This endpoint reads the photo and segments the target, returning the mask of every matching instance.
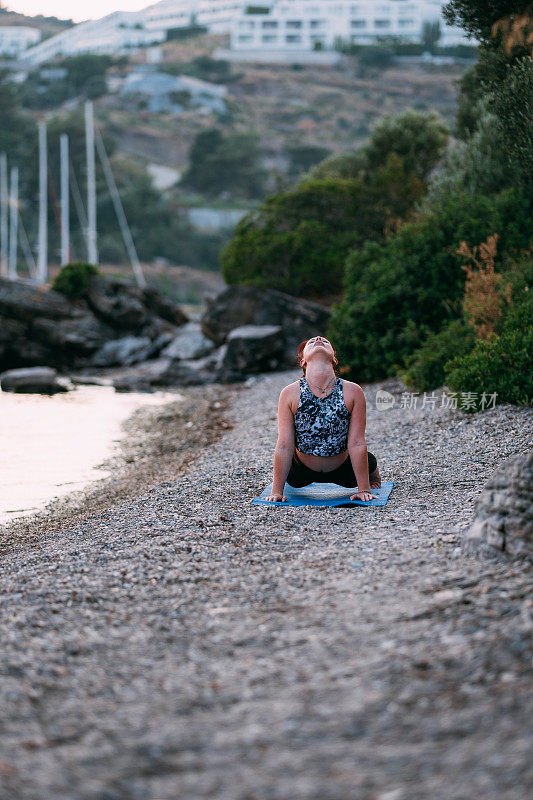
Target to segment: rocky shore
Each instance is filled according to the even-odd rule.
[[[531,562],[498,555],[488,558],[461,546],[483,486],[503,460],[532,449],[533,411],[504,405],[473,416],[446,408],[376,410],[375,396],[382,387],[399,399],[403,387],[393,381],[367,387],[369,448],[378,456],[382,476],[396,484],[386,509],[310,509],[255,507],[249,502],[270,479],[278,391],[295,373],[274,373],[230,389],[219,385],[187,389],[189,402],[172,409],[146,411],[133,424],[129,455],[124,452],[116,483],[88,500],[4,530],[2,542],[0,673],[0,797],[12,800],[321,800],[465,800],[524,800],[533,785],[532,743],[533,611]]]

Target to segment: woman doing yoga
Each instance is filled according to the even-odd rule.
[[[338,363],[334,348],[325,337],[316,336],[299,345],[298,355],[303,372],[303,377],[285,387],[280,394],[278,410],[278,439],[275,451],[272,493],[264,499],[275,502],[286,501],[283,491],[286,482],[293,487],[302,487],[314,482],[333,483],[347,487],[357,487],[357,491],[349,499],[367,501],[375,498],[371,491],[382,486],[376,459],[367,449],[365,438],[366,418],[366,403],[363,390],[355,383],[336,377],[335,368]]]

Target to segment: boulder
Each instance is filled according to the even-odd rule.
[[[59,369],[83,369],[91,366],[96,352],[98,365],[135,363],[141,358],[154,358],[173,340],[180,326],[188,320],[176,303],[164,297],[153,287],[141,288],[123,281],[94,276],[84,297],[71,301],[60,293],[21,280],[15,281],[0,279],[0,370],[37,366],[44,363]],[[144,342],[117,344],[118,339],[127,338],[127,334]],[[104,350],[105,343],[110,343],[110,347]]]
[[[109,327],[98,320],[91,311],[87,310],[73,318],[54,320],[42,317],[34,320],[30,327],[32,339],[59,351],[57,359],[58,363],[67,363],[74,354],[84,356],[93,353],[99,348],[114,334]]]
[[[170,360],[167,368],[155,382],[159,386],[178,386],[201,385],[210,384],[216,381],[218,376],[216,371],[213,367],[213,360],[209,357],[199,359],[183,360]]]
[[[267,325],[245,325],[232,330],[227,337],[226,350],[223,356],[220,367],[220,379],[227,382],[240,381],[250,374],[274,370],[280,367],[284,359],[284,346],[283,335],[281,326]]]
[[[152,344],[150,339],[146,337],[125,336],[105,343],[101,349],[93,356],[92,361],[93,365],[106,367],[117,366],[129,366],[140,362],[147,359],[151,349]]]
[[[144,287],[140,292],[143,301],[147,309],[158,317],[178,327],[184,325],[189,319],[177,303],[169,298],[162,295],[158,290],[153,287]]]
[[[181,327],[171,342],[162,352],[162,356],[177,360],[197,359],[207,355],[216,348],[213,342],[203,334],[200,324],[195,322],[189,322]]]
[[[16,281],[0,278],[0,315],[13,319],[32,322],[36,317],[44,317],[55,320],[72,317],[79,313],[79,308],[86,309],[85,303],[74,304],[60,293],[20,281]]]
[[[92,277],[86,293],[86,297],[90,307],[98,316],[106,321],[114,328],[135,331],[142,327],[148,318],[147,310],[142,301],[139,290],[134,286],[118,280],[112,280],[99,276]]]
[[[529,556],[533,561],[533,453],[512,457],[502,464],[483,489],[477,503],[474,519],[464,538],[466,546],[480,547],[486,552],[492,549],[502,551],[512,556]]]
[[[134,366],[122,368],[106,374],[105,381],[110,381],[116,391],[121,392],[137,391],[138,392],[149,392],[154,391],[155,386],[161,385],[161,379],[167,371],[170,364],[170,360],[161,358],[146,362],[140,363]]]
[[[0,374],[0,386],[3,391],[7,392],[26,393],[53,394],[68,391],[70,387],[68,381],[58,378],[56,370],[48,367],[32,367],[28,368],[10,370]]]
[[[283,366],[295,366],[296,351],[300,342],[317,334],[324,334],[329,323],[330,311],[327,307],[315,302],[299,299],[275,290],[265,290],[249,286],[231,286],[210,302],[201,320],[201,326],[205,335],[218,345],[224,344],[231,330],[246,325],[272,325],[281,327],[283,344]]]

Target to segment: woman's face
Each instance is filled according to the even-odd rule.
[[[331,357],[332,363],[337,364],[333,347],[327,338],[320,336],[316,336],[308,340],[302,354],[302,359],[306,364],[311,356],[318,353],[326,354]]]

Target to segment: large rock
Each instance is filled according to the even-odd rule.
[[[111,367],[114,366],[129,366],[140,362],[147,359],[150,354],[152,344],[150,339],[146,337],[125,336],[105,343],[101,349],[93,355],[92,362],[95,366]]]
[[[148,310],[158,317],[178,327],[184,325],[189,319],[177,303],[162,295],[158,290],[153,287],[144,287],[140,292],[143,301]]]
[[[533,452],[526,455],[514,456],[502,464],[485,486],[478,500],[474,520],[465,535],[465,545],[470,546],[479,546],[486,550],[492,548],[506,553],[512,556],[528,556],[533,560]]]
[[[63,363],[68,363],[71,357],[75,355],[88,355],[100,348],[113,333],[112,329],[97,319],[91,311],[87,310],[69,319],[54,320],[42,317],[34,320],[29,327],[33,339],[45,344],[61,352],[62,356],[59,360]]]
[[[114,328],[129,330],[139,330],[148,319],[147,310],[139,296],[139,292],[134,286],[118,280],[111,280],[97,276],[91,279],[86,294],[87,300],[94,313],[106,321]]]
[[[227,337],[226,350],[223,357],[220,369],[220,379],[227,382],[243,380],[249,374],[274,370],[280,367],[284,358],[284,348],[283,335],[281,326],[263,325],[245,325],[232,330]]]
[[[95,314],[109,323],[114,328],[136,333],[146,325],[153,325],[154,318],[160,318],[175,327],[179,327],[187,322],[187,317],[177,304],[168,298],[163,297],[155,287],[147,287],[141,288],[134,285],[120,280],[106,278],[102,276],[96,276],[91,279],[86,295],[87,301]]]
[[[205,335],[218,345],[224,344],[231,330],[246,325],[269,325],[280,326],[282,330],[283,352],[283,366],[296,366],[296,351],[299,343],[313,335],[324,334],[329,322],[330,310],[319,303],[302,300],[275,290],[265,290],[247,286],[231,286],[211,301],[201,320],[202,329]]]
[[[162,351],[162,356],[174,359],[196,359],[204,357],[214,350],[214,343],[203,334],[200,324],[195,322],[189,322],[181,327],[169,345]]]
[[[152,287],[140,288],[134,285],[96,275],[91,281],[86,296],[72,302],[60,293],[22,281],[0,280],[0,370],[36,366],[43,364],[60,369],[81,369],[91,366],[95,352],[99,352],[98,363],[132,363],[140,358],[154,358],[172,341],[187,318],[176,303],[163,297]],[[126,351],[124,359],[120,354],[124,349],[113,342],[128,335],[138,338],[150,340],[148,346],[139,349],[137,355]],[[107,342],[114,357],[107,351],[102,351]]]
[[[26,393],[53,394],[68,391],[69,387],[68,382],[57,377],[57,370],[46,367],[34,367],[20,369],[10,370],[0,374],[0,386],[3,391],[7,392]]]
[[[13,319],[31,322],[37,317],[44,317],[55,320],[74,317],[79,312],[79,307],[86,308],[85,303],[74,304],[60,293],[27,283],[0,278],[0,316],[5,316]]]

